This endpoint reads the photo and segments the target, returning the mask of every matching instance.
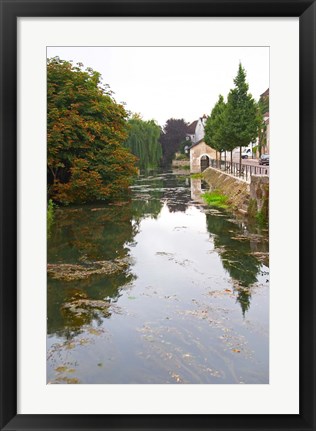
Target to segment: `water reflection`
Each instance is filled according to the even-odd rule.
[[[251,292],[250,286],[258,281],[257,275],[262,272],[262,263],[254,254],[259,255],[268,267],[268,246],[267,235],[263,235],[259,228],[255,223],[235,218],[232,221],[225,212],[214,209],[207,211],[206,222],[208,231],[213,239],[215,247],[221,258],[223,266],[228,272],[234,282],[233,286],[238,302],[240,303],[243,316],[250,306]],[[191,178],[191,199],[197,202],[202,202],[201,195],[207,186],[198,178]]]
[[[55,265],[72,264],[89,269],[93,262],[111,261],[115,259],[127,259],[139,226],[141,215],[149,213],[157,216],[161,207],[156,200],[149,203],[139,201],[113,206],[87,206],[80,208],[67,208],[56,211],[56,219],[48,245],[48,262]],[[121,273],[107,276],[93,276],[72,281],[55,280],[48,277],[48,299],[47,303],[48,321],[48,333],[55,333],[67,335],[79,333],[82,325],[111,316],[109,311],[106,316],[86,302],[85,307],[81,306],[82,313],[69,312],[63,305],[72,303],[80,298],[88,297],[93,300],[117,301],[121,287],[131,282],[136,277],[130,270],[130,265],[126,267]]]
[[[215,214],[207,214],[206,218],[207,222],[207,228],[209,232],[214,238],[214,244],[221,258],[223,266],[228,272],[235,282],[234,287],[238,292],[237,298],[240,303],[243,313],[247,311],[250,305],[251,291],[248,287],[257,282],[257,276],[261,269],[262,264],[252,253],[250,241],[247,236],[256,236],[257,240],[256,244],[258,248],[265,252],[267,251],[267,243],[264,237],[255,234],[248,231],[245,225],[241,223],[232,222],[225,217],[219,217]]]
[[[191,189],[191,199],[198,202],[201,201],[202,187],[202,183],[201,179],[195,178],[191,178],[191,185],[190,183]]]
[[[163,334],[171,328],[176,333],[188,332],[192,341],[199,339],[199,349],[205,349],[204,343],[209,341],[209,328],[201,332],[206,310],[215,314],[209,321],[223,326],[221,319],[222,308],[215,310],[216,301],[233,299],[237,301],[237,310],[240,317],[251,309],[251,300],[254,285],[266,280],[262,274],[267,270],[268,242],[266,233],[253,226],[222,211],[206,207],[201,204],[200,194],[204,187],[200,179],[191,179],[187,176],[177,176],[169,173],[148,176],[141,176],[131,189],[131,200],[113,205],[86,205],[82,207],[61,208],[57,210],[55,220],[48,243],[48,264],[59,265],[68,264],[89,271],[93,265],[99,262],[125,262],[121,271],[107,274],[102,273],[68,281],[48,277],[48,334],[67,340],[67,349],[72,341],[81,337],[111,328],[117,335],[116,342],[124,353],[126,342],[134,355],[139,359],[134,359],[137,369],[146,368],[146,361],[138,351],[144,331],[148,340],[152,335],[147,335],[148,328],[156,325]],[[144,326],[143,333],[134,328],[136,315],[140,321],[142,326],[147,318],[151,323]],[[200,319],[197,328],[193,328],[190,316]],[[194,378],[197,382],[204,381],[196,370]],[[171,342],[176,346],[183,334]],[[232,294],[226,298],[223,293],[231,290]],[[129,334],[131,345],[124,334]],[[182,340],[185,355],[186,342]],[[165,344],[166,355],[170,354]],[[210,308],[209,297],[213,301]]]

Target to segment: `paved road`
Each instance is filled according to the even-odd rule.
[[[246,158],[248,159],[242,159],[242,163],[244,164],[253,165],[258,165],[258,159]],[[237,163],[239,163],[239,155],[237,156],[238,155],[233,155],[233,161]]]

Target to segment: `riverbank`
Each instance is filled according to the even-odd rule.
[[[243,214],[256,218],[260,221],[265,222],[268,220],[269,212],[269,176],[252,175],[250,183],[226,173],[220,171],[209,166],[201,175],[210,188],[210,193],[215,191],[227,197],[226,203],[231,209],[236,210]]]
[[[210,188],[210,192],[216,190],[223,195],[227,196],[227,205],[234,210],[237,210],[242,213],[247,214],[248,212],[248,207],[250,196],[250,184],[240,180],[230,175],[228,175],[210,167],[202,173],[203,181],[204,179]]]

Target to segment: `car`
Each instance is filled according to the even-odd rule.
[[[241,158],[244,159],[248,159],[248,157],[251,157],[252,153],[251,149],[249,148],[247,148],[243,150],[241,154]]]
[[[259,165],[265,165],[269,166],[269,155],[267,154],[262,154],[260,157],[259,161]]]

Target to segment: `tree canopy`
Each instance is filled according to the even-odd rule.
[[[159,165],[162,155],[162,148],[159,140],[161,131],[160,126],[156,124],[154,120],[147,121],[143,121],[139,115],[134,115],[128,122],[128,136],[126,141],[124,144],[138,159],[138,165],[140,169],[148,169],[157,167]]]
[[[181,145],[186,137],[188,126],[184,119],[176,119],[172,118],[168,119],[165,125],[161,134],[160,141],[162,146],[163,156],[163,163],[165,166],[170,165],[173,158],[176,152],[180,149]]]
[[[251,142],[256,140],[258,133],[257,106],[255,101],[252,96],[248,91],[249,87],[246,81],[246,73],[244,68],[239,64],[238,72],[234,80],[235,87],[228,93],[225,115],[225,127],[227,143],[231,148],[246,146]]]
[[[88,67],[85,71],[80,63],[76,66],[69,62],[56,57],[48,60],[47,72],[47,154],[49,196],[55,200],[64,204],[104,200],[111,200],[120,196],[123,191],[127,189],[132,177],[136,172],[135,164],[136,158],[122,145],[127,136],[127,113],[121,104],[116,103],[108,86],[102,85],[100,74]]]
[[[214,106],[209,117],[207,119],[205,127],[205,135],[204,139],[206,143],[217,151],[222,151],[226,150],[225,143],[226,145],[225,134],[225,127],[224,120],[226,105],[223,96],[219,94],[219,98],[217,102]]]
[[[205,128],[205,142],[217,151],[231,151],[237,147],[248,146],[250,142],[254,142],[258,136],[263,119],[262,114],[262,110],[266,109],[266,99],[262,105],[262,109],[258,109],[258,105],[248,91],[249,87],[246,81],[246,73],[244,68],[239,64],[238,72],[234,80],[235,87],[229,91],[226,104],[223,97],[224,96],[220,95],[207,120]],[[240,152],[240,165],[241,163],[241,150]]]

